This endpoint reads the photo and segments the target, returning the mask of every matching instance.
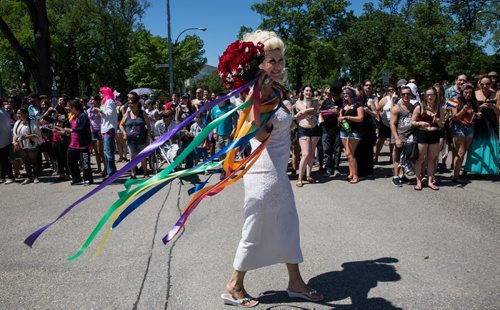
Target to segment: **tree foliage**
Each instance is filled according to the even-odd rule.
[[[342,0],[269,0],[253,4],[252,9],[264,17],[258,29],[274,30],[285,42],[286,48],[287,71],[293,88],[300,89],[303,85],[324,86],[339,78],[346,78],[356,83],[367,78],[381,82],[384,70],[390,72],[390,81],[394,82],[401,77],[414,77],[423,82],[430,83],[452,78],[461,72],[473,75],[498,67],[498,9],[498,2],[490,0],[379,0],[377,4],[366,2],[361,15],[357,17],[347,10],[347,2]],[[486,44],[495,48],[496,53],[489,57],[485,52]],[[489,33],[491,39],[483,40]]]
[[[49,92],[52,86],[58,86],[58,93],[65,93],[71,96],[87,96],[96,93],[100,86],[107,85],[122,92],[137,87],[163,88],[168,77],[168,69],[157,69],[155,65],[167,63],[168,45],[165,39],[158,36],[153,36],[141,25],[140,20],[149,4],[146,0],[47,0],[46,12],[49,20],[50,38],[50,58],[47,62],[53,75],[57,77],[57,81],[53,83],[52,77],[48,78]],[[34,60],[38,59],[36,52],[36,42],[33,35],[33,29],[26,4],[32,1],[1,0],[0,5],[0,16],[30,57]],[[24,91],[29,91],[30,86],[36,85],[38,77],[30,72],[29,67],[5,36],[0,34],[0,81],[9,88],[21,90],[23,82],[27,87]],[[203,56],[203,43],[198,36],[188,36],[173,47],[174,61],[174,74],[177,86],[180,87],[180,81],[194,76],[207,60]],[[46,89],[38,92],[47,93]]]
[[[224,90],[222,81],[218,74],[217,70],[213,71],[211,71],[208,75],[203,77],[196,81],[194,85],[193,86],[193,90],[194,90],[198,88],[206,89],[212,92],[218,93]]]

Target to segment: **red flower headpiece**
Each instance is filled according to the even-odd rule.
[[[253,79],[259,70],[259,66],[264,59],[264,45],[259,42],[255,44],[252,42],[241,42],[238,40],[229,45],[219,59],[218,70],[219,75],[223,81],[225,89],[236,89]]]

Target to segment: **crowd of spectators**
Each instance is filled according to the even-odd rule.
[[[392,185],[399,187],[413,179],[414,190],[422,190],[424,185],[433,190],[439,190],[437,173],[451,172],[451,182],[461,185],[468,184],[468,174],[499,174],[499,139],[500,94],[496,71],[474,80],[461,73],[451,85],[444,83],[423,83],[426,87],[420,88],[415,79],[401,79],[394,85],[376,85],[369,79],[359,86],[345,85],[338,81],[317,91],[308,85],[296,93],[290,92],[284,103],[294,114],[312,107],[312,112],[298,123],[297,129],[291,130],[292,148],[290,152],[290,176],[298,178],[296,184],[300,189],[306,182],[312,184],[319,178],[341,178],[353,184],[373,175],[384,144],[389,146],[389,159],[392,164]],[[205,104],[224,95],[197,88],[194,96],[173,94],[168,102],[130,92],[125,96],[118,96],[110,87],[102,87],[97,95],[87,98],[51,98],[33,93],[22,99],[14,97],[3,99],[0,111],[0,183],[21,184],[69,181],[71,185],[91,185],[96,178],[106,178],[117,172],[116,162],[126,162],[133,158],[151,142],[176,126]],[[162,164],[169,164],[210,123],[242,102],[241,98],[231,98],[203,113],[163,145]],[[234,115],[218,125],[213,131],[183,162],[184,169],[192,167],[225,147],[233,139],[238,115]],[[154,167],[145,159],[140,166],[130,170],[130,177],[136,178],[140,175],[147,179]],[[345,172],[340,165],[343,152],[348,163]]]

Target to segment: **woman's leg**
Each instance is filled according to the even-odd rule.
[[[350,174],[352,177],[352,181],[356,182],[358,180],[357,163],[355,156],[355,152],[358,144],[359,144],[359,140],[357,139],[347,139],[347,143],[346,154],[347,158],[348,158],[350,170],[351,170]]]
[[[288,290],[299,293],[307,293],[311,292],[311,290],[304,281],[300,273],[298,264],[290,264],[286,264],[289,277]],[[307,296],[314,300],[319,301],[323,299],[322,295],[318,293],[312,293]]]
[[[349,158],[347,157],[348,151],[348,147],[349,149],[348,143],[348,139],[343,139],[345,138],[341,139],[343,145],[344,151],[345,149],[346,158]],[[350,161],[348,159],[348,165],[349,173],[347,178],[350,179],[352,178],[352,170]]]
[[[436,165],[438,156],[440,151],[440,147],[441,147],[439,143],[434,143],[436,144],[432,144],[428,145],[427,157],[427,169],[429,178],[428,179],[428,187],[432,188],[433,189],[437,189],[438,187],[433,184],[434,176],[436,169]]]
[[[460,176],[460,171],[465,153],[464,145],[465,143],[465,137],[459,136],[455,136],[457,137],[453,137],[454,150],[453,155],[453,171],[454,169],[453,179],[458,179]]]
[[[374,162],[378,162],[378,158],[382,148],[383,147],[386,140],[386,138],[379,138],[377,142],[376,147],[374,159]]]
[[[131,170],[132,177],[133,175],[135,178],[136,174],[136,170],[137,166],[134,166]],[[131,160],[133,160],[136,156],[138,154],[132,153],[131,154]]]
[[[246,274],[246,271],[242,271],[234,270],[234,271],[230,279],[225,288],[228,293],[235,299],[251,298],[249,301],[245,301],[242,305],[245,307],[251,307],[259,303],[257,300],[253,299],[251,297],[246,291],[244,287],[244,278]]]
[[[97,145],[96,152],[96,157],[98,169],[98,172],[106,171],[104,166],[101,170],[101,164],[104,164],[103,147],[103,141],[101,140],[97,140],[96,145]]]
[[[414,167],[416,179],[416,184],[415,189],[420,190],[418,189],[422,189],[422,185],[421,181],[423,176],[423,169],[424,163],[426,160],[428,149],[428,144],[426,144],[418,143],[419,156],[415,163]]]
[[[299,171],[300,152],[300,146],[298,138],[297,140],[292,141],[292,168],[295,173],[298,169]]]
[[[473,138],[472,136],[470,137],[464,137],[464,146],[463,144],[464,155],[462,159],[462,163],[464,159],[467,152],[469,148],[472,143]],[[467,177],[467,175],[465,171],[463,171],[463,173],[462,177]]]
[[[300,139],[299,137],[299,142],[301,150],[301,157],[299,165],[299,170],[298,181],[302,181],[302,178],[306,170],[306,166],[307,166],[310,154],[309,155],[310,149],[310,137],[301,137]]]
[[[147,164],[147,158],[142,161],[141,162],[141,166],[143,170],[144,177],[145,177],[149,176]]]
[[[314,155],[316,148],[320,139],[321,138],[317,136],[313,136],[312,138],[311,136],[310,149],[309,148],[310,152],[309,151],[310,156],[307,174],[307,176],[311,177],[312,168],[315,160]],[[322,161],[321,159],[320,164],[320,168],[322,168],[323,167],[321,163]]]

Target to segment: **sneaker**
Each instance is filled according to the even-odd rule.
[[[333,174],[334,178],[335,177],[341,176],[341,174],[339,170],[335,170]]]
[[[405,183],[408,184],[412,181],[404,175],[399,177],[401,184]]]
[[[88,180],[84,180],[86,181],[83,181],[83,185],[86,186],[92,185],[94,183]]]
[[[14,180],[9,178],[10,179],[6,179],[5,184],[10,184],[16,182]]]
[[[70,185],[82,185],[84,184],[83,180],[76,181],[72,180],[70,183]]]
[[[40,182],[38,178],[35,178],[34,181],[35,184],[38,184]]]
[[[392,180],[392,184],[397,187],[402,187],[402,182],[400,177],[393,177]]]
[[[21,184],[21,185],[25,185],[33,182],[33,180],[29,179],[25,179]]]

